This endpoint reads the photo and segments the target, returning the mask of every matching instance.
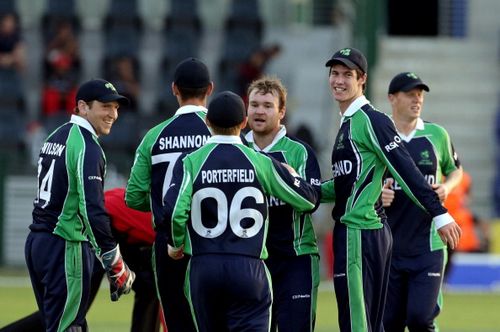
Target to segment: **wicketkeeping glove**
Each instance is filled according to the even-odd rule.
[[[129,294],[136,276],[134,272],[131,271],[123,259],[120,252],[118,244],[115,248],[101,255],[100,260],[107,275],[108,280],[110,284],[111,301],[117,301],[122,294]]]

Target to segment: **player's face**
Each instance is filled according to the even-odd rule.
[[[340,105],[344,104],[348,106],[352,101],[363,94],[363,85],[366,81],[366,75],[358,76],[356,70],[351,69],[341,64],[334,64],[330,69],[329,82],[333,97]]]
[[[86,112],[86,118],[92,125],[96,132],[98,136],[104,135],[108,135],[114,122],[118,119],[118,113],[119,103],[115,101],[102,103],[98,101],[94,101],[91,108]]]
[[[255,134],[259,135],[263,135],[275,133],[280,129],[280,122],[283,118],[285,114],[285,108],[279,109],[279,100],[278,96],[271,93],[263,94],[255,89],[249,94],[248,119],[249,128],[254,131]]]
[[[410,121],[414,120],[420,117],[423,105],[424,99],[424,91],[420,88],[415,88],[407,92],[401,91],[391,95],[390,101],[393,109],[394,114],[400,118]]]

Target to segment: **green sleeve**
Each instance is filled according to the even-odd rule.
[[[151,144],[147,135],[137,149],[136,152],[134,161],[128,181],[126,189],[125,198],[126,204],[131,208],[142,211],[151,211],[150,195],[151,183]]]
[[[321,184],[321,203],[331,203],[335,201],[335,199],[334,178],[331,179],[326,181]]]
[[[189,158],[185,158],[182,164],[183,172],[181,184],[178,189],[174,189],[177,195],[170,223],[171,227],[172,241],[173,245],[177,248],[184,244],[186,244],[184,251],[190,254],[190,243],[185,243],[186,233],[186,224],[189,219],[191,212],[191,206],[193,190],[193,181],[190,169],[192,169]],[[196,218],[196,213],[193,213],[193,217]]]
[[[278,162],[273,160],[269,157],[261,154],[253,153],[250,157],[254,163],[257,175],[266,193],[274,196],[289,204],[300,213],[314,209],[317,199],[317,195],[314,188],[301,178],[295,178],[289,173],[287,169]]]

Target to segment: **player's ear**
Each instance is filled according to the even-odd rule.
[[[86,116],[89,111],[89,107],[87,103],[86,102],[82,100],[78,100],[77,106],[78,112],[79,115]]]
[[[208,86],[206,95],[207,97],[211,95],[214,90],[214,84],[215,83],[211,82],[210,83]]]
[[[286,106],[282,107],[279,111],[280,119],[281,120],[285,117],[286,111]]]
[[[171,87],[172,93],[174,96],[178,96],[179,94],[178,88],[177,87],[173,81]]]
[[[247,119],[248,119],[245,115],[245,117],[241,124],[240,125],[240,129],[244,129],[245,128],[247,124]]]

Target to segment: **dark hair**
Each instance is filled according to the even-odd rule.
[[[186,100],[194,98],[205,98],[208,90],[209,86],[207,86],[200,88],[189,88],[178,86],[177,87],[177,88],[180,94],[182,100]]]
[[[210,126],[214,134],[227,135],[225,136],[232,135],[238,135],[241,129],[240,127],[241,123],[232,127],[225,128],[213,125],[214,124],[210,123]]]

